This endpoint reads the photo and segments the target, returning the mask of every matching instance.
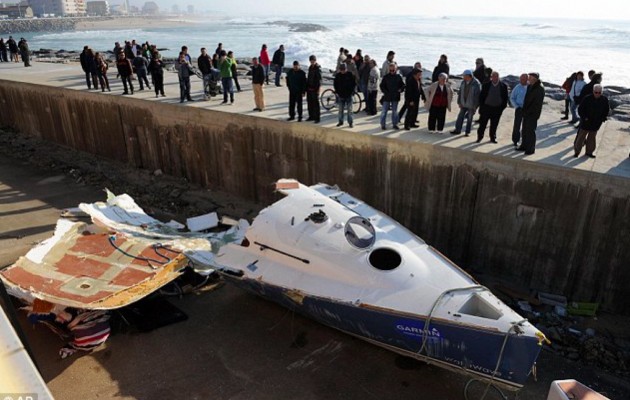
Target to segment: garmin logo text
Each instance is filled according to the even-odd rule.
[[[38,398],[38,394],[36,393],[0,393],[0,400],[37,400]]]
[[[424,326],[412,326],[405,324],[399,324],[395,326],[397,330],[407,335],[422,337],[425,335]],[[435,328],[430,328],[427,333],[429,337],[441,337],[440,332]],[[417,323],[413,325],[419,325]]]

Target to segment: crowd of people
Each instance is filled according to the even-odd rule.
[[[377,116],[377,103],[381,104],[380,127],[386,131],[389,115],[392,129],[399,130],[401,121],[405,130],[418,129],[418,115],[422,104],[428,112],[428,133],[440,133],[444,131],[446,116],[455,100],[458,110],[455,126],[450,134],[470,136],[474,117],[478,112],[476,143],[482,142],[488,127],[490,143],[498,143],[497,132],[502,114],[509,105],[514,109],[514,122],[511,138],[516,150],[529,155],[535,153],[537,124],[543,108],[545,89],[537,72],[521,74],[518,83],[511,89],[502,81],[499,72],[486,66],[482,58],[476,59],[475,68],[463,71],[463,79],[456,92],[451,86],[448,56],[442,53],[432,72],[430,85],[423,87],[422,64],[418,61],[403,77],[397,64],[395,51],[389,51],[380,68],[375,59],[357,50],[354,54],[341,47],[335,69],[333,85],[337,98],[338,128],[347,123],[350,128],[354,127],[353,97],[357,92],[362,94],[368,115]],[[201,49],[195,66],[186,46],[182,47],[174,66],[178,76],[180,91],[180,102],[192,101],[190,77],[196,74],[203,78],[204,99],[223,93],[223,104],[234,104],[236,92],[241,91],[234,52],[224,49],[220,42],[211,57],[206,48]],[[571,75],[563,86],[567,97],[563,120],[567,120],[570,111],[572,124],[579,122],[574,148],[576,158],[586,144],[586,155],[595,158],[596,133],[606,119],[610,109],[608,100],[602,93],[602,73],[589,72],[590,83],[584,82],[584,74],[580,71]],[[132,39],[121,46],[118,41],[113,49],[118,75],[122,81],[125,95],[134,93],[133,77],[135,73],[140,90],[151,89],[151,82],[157,98],[164,95],[164,62],[156,47],[148,42],[141,44]],[[320,122],[321,115],[319,98],[323,81],[321,68],[315,55],[310,55],[308,68],[304,70],[298,61],[294,61],[286,73],[284,82],[289,92],[288,120]],[[251,74],[255,111],[265,111],[264,86],[270,84],[270,76],[273,71],[275,87],[281,87],[285,64],[285,45],[279,45],[270,58],[267,45],[263,43],[259,55],[251,59]],[[110,90],[107,74],[108,64],[102,56],[86,46],[80,58],[88,89]],[[304,118],[303,101],[306,97],[308,118]]]
[[[31,67],[30,60],[30,54],[28,42],[25,38],[21,38],[17,43],[11,35],[5,43],[4,38],[0,37],[0,62],[13,62],[18,63],[21,59],[25,67]]]

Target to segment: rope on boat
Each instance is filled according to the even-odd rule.
[[[484,286],[478,285],[461,288],[450,289],[441,293],[435,301],[425,322],[423,332],[423,339],[421,347],[418,351],[418,354],[421,354],[425,348],[430,334],[429,329],[433,315],[443,298],[448,295],[458,292],[467,292],[490,291]],[[484,400],[488,393],[490,387],[492,387],[499,391],[502,397],[506,398],[502,391],[495,386],[493,384],[503,359],[504,353],[510,334],[528,320],[526,319],[511,323],[511,327],[506,331],[499,355],[498,357],[496,366],[480,400]],[[468,387],[470,383],[477,379],[471,379],[466,385],[464,391],[464,396],[466,400],[468,400],[467,393]],[[428,352],[425,356],[429,357]]]

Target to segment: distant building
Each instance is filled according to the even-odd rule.
[[[110,9],[108,1],[88,1],[86,4],[86,9],[87,15],[94,16],[104,16],[110,14]]]
[[[4,4],[0,4],[0,18],[7,18],[11,19],[18,18],[31,18],[34,16],[33,9],[29,6],[25,4],[10,5]]]
[[[60,16],[84,16],[86,13],[86,4],[85,0],[29,0],[29,4],[32,9],[35,16],[53,15]]]
[[[171,9],[173,14],[180,14],[180,9],[178,5],[177,4],[173,4]]]
[[[145,2],[142,8],[142,13],[148,15],[155,15],[159,13],[159,6],[153,1],[147,1],[149,2]]]
[[[194,14],[195,12],[194,6],[192,5],[188,5],[187,8],[187,13],[190,14]]]

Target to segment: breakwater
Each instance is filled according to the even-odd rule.
[[[16,82],[0,81],[0,125],[99,156],[125,163],[132,167],[160,170],[210,188],[220,189],[266,205],[275,199],[272,183],[282,177],[296,178],[307,184],[322,182],[334,184],[390,215],[464,267],[541,290],[566,295],[572,300],[600,302],[604,309],[624,314],[629,313],[626,283],[630,278],[630,180],[623,178],[421,143],[411,143],[302,124],[291,124],[262,118],[83,92]]]
[[[26,32],[57,32],[74,30],[77,23],[82,22],[91,22],[102,21],[125,18],[120,16],[114,17],[104,16],[102,17],[74,17],[52,18],[24,19],[8,19],[4,20],[0,19],[0,35],[7,35]]]

